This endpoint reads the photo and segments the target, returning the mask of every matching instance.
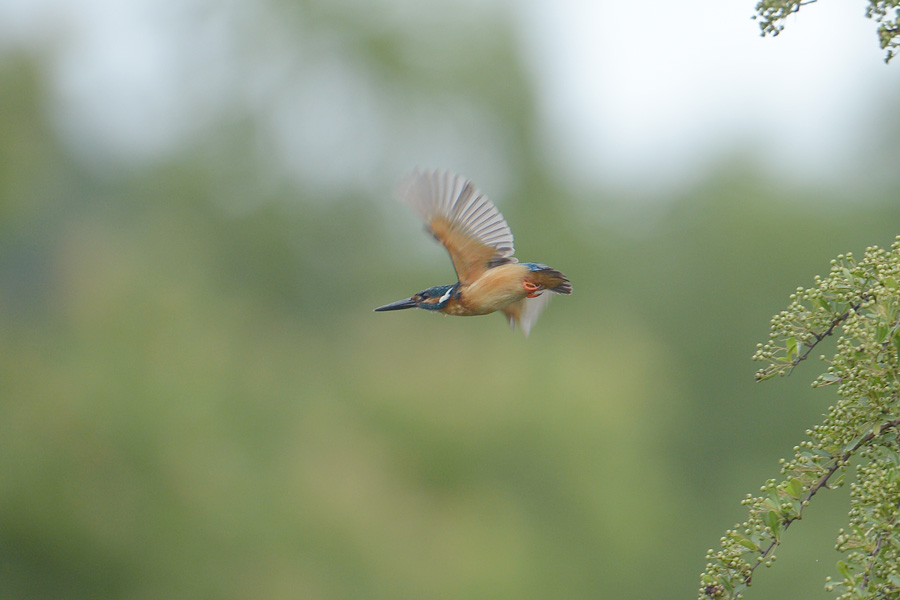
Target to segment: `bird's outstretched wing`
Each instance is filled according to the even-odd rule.
[[[472,182],[461,176],[441,171],[427,171],[416,170],[404,179],[398,187],[398,196],[420,214],[434,237],[445,246],[449,253],[460,282],[464,284],[475,280],[488,269],[498,265],[517,261],[514,257],[513,235],[502,215],[488,198],[477,189]]]

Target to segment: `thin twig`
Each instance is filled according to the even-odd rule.
[[[802,355],[800,355],[791,362],[792,366],[788,373],[789,376],[801,361],[806,360],[814,348],[823,340],[827,337],[833,334],[835,329],[839,325],[849,317],[851,313],[856,311],[867,301],[872,297],[871,294],[862,294],[858,303],[854,304],[846,311],[832,321],[830,326],[827,330],[820,334],[811,332],[815,340]],[[810,0],[811,3],[817,0]]]

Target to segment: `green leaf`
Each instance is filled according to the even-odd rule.
[[[854,451],[860,442],[866,437],[867,433],[858,436],[853,439],[849,442],[844,445],[842,449],[843,453]]]
[[[851,572],[847,564],[843,560],[839,560],[836,565],[837,570],[841,575],[847,579],[852,581],[853,577]]]
[[[828,484],[828,489],[836,489],[840,488],[843,484],[845,479],[846,473],[845,471],[842,471],[833,481]]]
[[[759,548],[759,546],[746,537],[742,537],[737,540],[739,544],[753,551],[757,551]]]
[[[793,336],[786,339],[786,355],[787,359],[791,361],[799,355],[798,344],[797,339]]]
[[[780,529],[780,521],[778,513],[774,511],[769,511],[767,514],[767,523],[772,531],[773,535],[778,536]]]
[[[830,385],[835,383],[840,382],[841,378],[833,373],[823,373],[820,377],[822,382],[827,385]]]
[[[781,496],[777,487],[773,487],[769,489],[769,497],[772,503],[771,508],[776,511],[780,510],[781,500]]]
[[[796,478],[792,478],[788,483],[785,488],[788,494],[795,499],[799,498],[803,491],[803,486],[801,482]]]

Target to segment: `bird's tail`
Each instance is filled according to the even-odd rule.
[[[550,294],[540,294],[538,295],[531,295],[503,309],[512,327],[519,325],[526,337],[539,316],[549,301]],[[544,290],[549,290],[561,294],[572,294],[572,286],[564,274],[543,264],[537,263],[523,263],[529,270],[525,277],[525,281],[539,287]]]
[[[523,263],[528,267],[530,272],[526,276],[526,281],[541,286],[542,289],[546,289],[556,293],[568,295],[572,293],[572,288],[571,284],[565,275],[559,271],[545,265],[537,263]]]

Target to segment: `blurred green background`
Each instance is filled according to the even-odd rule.
[[[537,90],[507,9],[344,2],[278,3],[259,0],[164,11],[179,36],[172,44],[177,106],[157,100],[153,91],[109,104],[107,140],[68,113],[65,89],[92,89],[91,72],[65,71],[67,28],[56,22],[46,38],[0,48],[0,598],[367,598],[694,598],[706,550],[743,515],[739,500],[769,477],[830,403],[829,391],[808,390],[817,366],[808,364],[791,378],[757,386],[750,357],[793,288],[810,283],[836,253],[889,243],[900,230],[899,126],[890,105],[872,113],[885,124],[858,149],[882,169],[835,187],[771,177],[756,155],[738,144],[688,185],[653,195],[636,188],[576,185],[545,160],[548,150],[538,130]],[[415,165],[463,170],[496,201],[516,235],[518,256],[561,268],[574,283],[574,296],[555,298],[527,341],[499,316],[449,320],[417,311],[375,314],[372,308],[454,279],[450,263],[409,211],[392,198],[393,183]],[[759,574],[750,595],[761,598],[826,597],[822,584],[838,557],[831,547],[847,503],[841,491],[822,496],[787,536],[777,567]],[[118,127],[116,105],[156,105],[141,128]]]

